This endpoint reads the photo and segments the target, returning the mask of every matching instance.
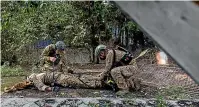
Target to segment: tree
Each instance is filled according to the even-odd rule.
[[[110,39],[113,34],[111,28],[115,26],[119,26],[122,32],[124,27],[130,33],[135,31],[132,26],[136,24],[133,23],[129,24],[129,20],[124,20],[127,18],[122,13],[115,5],[111,4],[105,4],[100,1],[59,1],[55,2],[43,1],[2,1],[1,9],[2,17],[1,23],[2,23],[1,31],[2,39],[2,58],[6,60],[10,60],[10,57],[21,51],[23,48],[33,44],[39,40],[53,40],[53,42],[60,40],[64,40],[68,45],[76,47],[82,47],[94,48],[98,45],[100,41],[106,41]]]

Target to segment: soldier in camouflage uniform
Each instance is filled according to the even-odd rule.
[[[114,80],[117,85],[117,86],[120,90],[129,91],[130,88],[133,88],[137,90],[140,88],[140,80],[137,79],[133,77],[133,74],[137,72],[139,70],[132,65],[128,65],[131,61],[132,60],[132,56],[130,53],[123,51],[122,51],[118,49],[107,49],[105,45],[100,45],[96,47],[95,52],[95,56],[100,58],[102,60],[106,60],[106,62],[105,71],[100,74],[96,77],[92,77],[97,80],[102,80],[106,77],[109,76],[109,77],[111,76],[113,80]]]
[[[102,86],[102,85],[101,81],[97,80],[91,80],[92,76],[88,75],[76,76],[73,74],[65,74],[61,72],[54,72],[54,75],[53,72],[49,73],[40,73],[38,74],[34,73],[30,75],[27,79],[28,82],[32,82],[36,88],[37,87],[40,91],[52,91],[53,89],[51,84],[54,82],[59,85],[63,86],[64,87],[74,87],[78,88],[76,87],[85,88],[101,88]]]
[[[41,57],[40,65],[41,69],[42,72],[46,72],[57,71],[62,72],[64,68],[63,68],[64,66],[66,68],[65,72],[66,71],[70,70],[68,66],[66,64],[66,59],[64,55],[65,55],[65,43],[63,41],[59,41],[55,44],[51,44],[46,47],[43,51]]]

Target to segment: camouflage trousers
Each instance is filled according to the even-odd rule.
[[[55,82],[55,83],[64,87],[73,87],[78,88],[76,87],[83,88],[98,88],[102,87],[101,81],[95,80],[92,79],[92,76],[88,75],[83,75],[79,77],[73,74],[65,74],[62,72],[53,72],[49,73],[42,73],[36,74],[34,73],[29,76],[27,80],[33,82],[36,87],[40,90],[43,91],[50,85]]]
[[[132,89],[139,90],[140,88],[140,83],[142,81],[133,75],[135,74],[140,71],[138,69],[137,70],[135,66],[131,65],[126,65],[128,66],[117,67],[112,69],[110,73],[113,79],[117,85],[120,90],[128,90]]]
[[[56,83],[61,85],[65,87],[73,87],[78,88],[76,87],[83,88],[101,88],[102,86],[102,82],[98,80],[93,80],[91,75],[83,75],[79,77],[80,76],[76,76],[73,74],[62,74],[56,79]]]

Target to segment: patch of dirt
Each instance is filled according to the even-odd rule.
[[[9,87],[14,85],[15,84],[24,80],[26,78],[23,76],[17,76],[15,77],[1,77],[1,91],[3,91],[5,87]]]
[[[75,69],[75,68],[82,69],[103,69],[105,66],[104,62],[103,64],[78,64],[68,65],[71,67]]]

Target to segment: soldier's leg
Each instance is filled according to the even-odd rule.
[[[82,75],[80,78],[84,84],[85,84],[90,88],[101,88],[102,86],[102,81],[94,79],[93,80],[93,76],[91,75]]]
[[[127,83],[123,75],[122,74],[121,69],[122,71],[121,67],[117,67],[111,70],[111,75],[113,79],[116,83],[119,89],[125,90],[129,90],[128,84]]]
[[[93,80],[91,75],[83,75],[80,77],[76,76],[72,74],[60,74],[60,76],[58,76],[57,81],[57,83],[65,87],[72,86],[72,87],[87,88],[101,88],[102,86],[101,81]]]
[[[56,78],[57,82],[56,80],[57,84],[59,84],[65,87],[70,87],[68,86],[77,87],[88,88],[88,86],[87,86],[77,77],[71,74],[60,74],[60,76],[58,76],[57,80]]]
[[[119,68],[122,70],[120,70],[123,76],[128,77],[130,77],[134,75],[138,72],[140,71],[134,66],[132,65],[126,65],[128,66],[123,66]]]
[[[123,66],[119,68],[122,70],[120,70],[122,74],[125,78],[127,82],[129,87],[132,89],[138,90],[142,87],[140,86],[141,80],[138,78],[140,77],[135,77],[135,76],[139,71],[140,73],[139,69],[135,68],[137,67],[132,65],[126,65],[128,66]]]
[[[129,85],[131,89],[135,89],[136,91],[139,90],[140,90],[141,86],[141,79],[137,78],[136,78],[133,76],[131,76],[131,77],[127,79],[128,85]]]

